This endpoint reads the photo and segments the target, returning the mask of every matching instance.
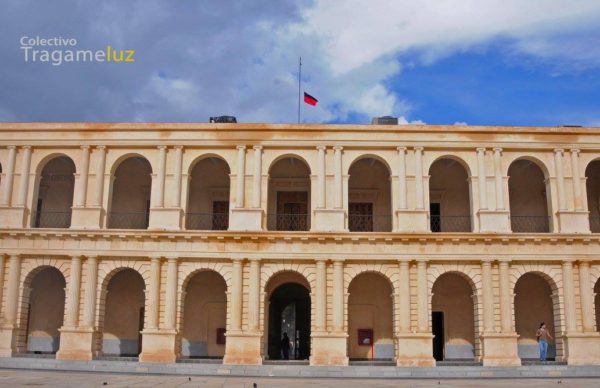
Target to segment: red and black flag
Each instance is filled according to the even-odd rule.
[[[305,92],[304,93],[304,102],[310,105],[315,106],[317,105],[318,101],[318,100],[309,94]]]

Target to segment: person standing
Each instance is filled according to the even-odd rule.
[[[290,340],[287,334],[288,333],[284,331],[280,346],[284,361],[285,360],[289,360]]]
[[[548,345],[548,339],[553,339],[546,326],[544,322],[542,322],[536,333],[536,336],[539,344],[540,356],[540,361],[546,361]]]

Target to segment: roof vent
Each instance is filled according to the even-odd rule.
[[[387,116],[381,116],[383,117],[379,117],[373,118],[371,124],[376,125],[398,125],[398,119],[397,117]]]
[[[209,120],[210,123],[237,123],[236,117],[232,116],[217,116],[215,117],[210,117]]]

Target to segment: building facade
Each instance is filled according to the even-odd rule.
[[[351,359],[393,360],[399,366],[431,366],[442,360],[461,360],[493,365],[520,365],[523,359],[537,358],[536,329],[544,320],[555,339],[550,345],[550,357],[572,364],[600,364],[600,199],[600,129],[563,126],[559,128],[446,126],[83,123],[2,123],[0,131],[0,356],[9,357],[28,352],[55,353],[57,358],[86,360],[107,356],[139,356],[141,362],[173,362],[181,358],[222,358],[226,364],[261,364],[264,360],[281,359],[281,334],[289,333],[292,359],[309,360],[311,365],[347,365]]]

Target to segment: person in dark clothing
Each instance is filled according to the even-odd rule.
[[[288,360],[289,360],[290,340],[286,332],[283,332],[283,337],[281,341],[281,351],[283,355],[283,359]]]

